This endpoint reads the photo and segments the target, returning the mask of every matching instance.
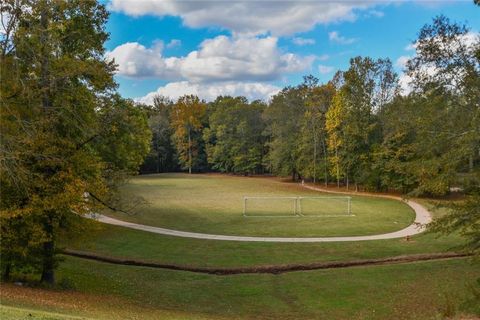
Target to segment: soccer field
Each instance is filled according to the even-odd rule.
[[[298,184],[286,182],[277,178],[257,177],[243,177],[214,174],[198,174],[192,175],[176,173],[138,176],[130,181],[121,191],[126,199],[132,196],[142,196],[149,204],[137,208],[134,216],[115,212],[106,212],[106,214],[126,221],[186,231],[232,235],[265,236],[292,236],[303,237],[326,236],[344,236],[367,235],[390,232],[402,229],[414,221],[414,211],[401,201],[360,196],[353,196],[350,201],[345,197],[338,197],[306,189]],[[247,200],[247,213],[257,217],[244,217],[245,197],[261,197]],[[304,198],[297,203],[296,197]],[[296,213],[303,212],[303,217]],[[352,215],[349,215],[349,205]],[[302,204],[303,211],[299,211]]]

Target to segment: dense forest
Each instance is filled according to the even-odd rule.
[[[445,195],[454,187],[469,189],[475,185],[480,165],[480,43],[478,38],[472,37],[467,27],[451,22],[442,15],[422,28],[413,44],[417,54],[407,62],[405,74],[410,81],[406,90],[400,88],[399,79],[389,59],[373,59],[369,57],[352,57],[348,70],[337,72],[331,81],[322,85],[314,76],[306,76],[299,86],[284,88],[267,103],[260,101],[249,102],[246,98],[221,96],[209,104],[194,96],[183,96],[176,103],[164,97],[156,97],[153,106],[141,106],[149,115],[149,124],[153,134],[151,151],[141,169],[145,173],[185,170],[192,172],[214,171],[246,175],[267,173],[329,184],[333,183],[357,190],[361,188],[376,191],[394,190],[415,195]]]

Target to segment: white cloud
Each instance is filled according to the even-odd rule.
[[[154,15],[161,17],[168,16],[180,17],[186,26],[195,28],[208,27],[218,27],[230,30],[235,33],[248,34],[264,34],[269,32],[274,35],[291,35],[299,32],[311,30],[316,24],[325,24],[342,21],[354,21],[357,17],[355,12],[371,8],[376,4],[372,1],[340,1],[336,2],[328,1],[248,1],[183,1],[149,0],[136,1],[132,0],[111,0],[109,4],[110,10],[122,12],[131,16]]]
[[[324,55],[318,56],[315,58],[320,61],[325,61],[329,59],[330,57],[330,56],[326,54],[322,54]]]
[[[296,37],[292,39],[292,42],[297,45],[302,46],[307,45],[311,45],[315,44],[315,40],[310,38],[308,38]]]
[[[115,61],[118,65],[118,73],[125,76],[142,78],[143,77],[155,77],[172,80],[179,77],[178,73],[179,67],[178,62],[176,58],[162,58],[163,43],[159,41],[152,48],[148,48],[136,42],[128,42],[117,47],[113,50],[106,53],[107,59],[115,59]]]
[[[262,100],[268,100],[273,95],[279,92],[280,88],[269,84],[246,82],[248,83],[236,82],[228,82],[204,84],[192,83],[185,81],[179,82],[171,82],[164,86],[160,87],[155,91],[148,94],[146,96],[135,99],[138,102],[149,104],[153,104],[153,98],[157,95],[161,95],[169,97],[174,100],[178,99],[178,97],[188,94],[196,95],[207,101],[211,101],[215,100],[217,96],[223,95],[238,96],[244,96],[251,100],[261,99]]]
[[[384,16],[384,13],[381,11],[375,10],[371,10],[367,12],[366,17],[370,17],[371,16],[375,17],[380,18]]]
[[[318,69],[321,74],[326,74],[331,73],[334,69],[334,67],[330,66],[320,65],[319,64]]]
[[[166,46],[166,48],[173,48],[181,46],[181,40],[177,39],[172,39]]]
[[[411,82],[412,82],[412,78],[403,72],[399,75],[399,79],[398,81],[400,89],[401,94],[406,95],[408,95],[413,89]]]
[[[343,36],[340,35],[339,32],[335,31],[331,31],[333,32],[329,32],[329,40],[341,44],[351,44],[357,41],[357,39],[353,38],[347,38]]]
[[[408,51],[412,51],[416,49],[416,45],[415,43],[411,43],[407,45],[404,49],[404,50]]]
[[[406,64],[412,57],[410,56],[400,56],[396,61],[395,65],[400,68],[402,69],[405,68]]]
[[[155,77],[168,80],[176,80],[185,79],[191,82],[240,81],[268,81],[276,79],[286,73],[302,71],[310,68],[315,56],[302,57],[291,53],[282,53],[277,46],[277,38],[273,37],[258,38],[254,37],[239,37],[231,38],[224,35],[202,41],[199,50],[191,51],[186,57],[163,57],[161,43],[152,48],[148,48],[136,42],[123,44],[106,54],[109,59],[114,58],[119,67],[118,74],[130,77]]]

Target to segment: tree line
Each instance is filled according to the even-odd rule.
[[[360,56],[351,59],[349,69],[337,72],[327,84],[321,84],[314,76],[306,76],[301,84],[284,88],[267,103],[260,101],[249,102],[245,97],[221,96],[209,104],[194,96],[184,96],[174,102],[164,97],[156,97],[152,106],[142,106],[149,115],[149,124],[153,134],[150,153],[141,168],[142,172],[159,172],[181,170],[192,172],[215,171],[245,175],[267,173],[284,176],[290,175],[293,180],[306,179],[327,185],[333,183],[357,190],[361,188],[377,191],[395,190],[416,195],[446,195],[453,187],[474,185],[480,161],[479,64],[479,38],[469,41],[469,29],[440,16],[422,28],[413,44],[417,54],[407,62],[405,73],[411,80],[408,93],[400,91],[399,79],[389,59],[376,59]]]
[[[449,206],[452,213],[436,220],[429,229],[447,233],[458,231],[468,239],[466,247],[478,253],[480,247],[480,38],[465,25],[452,22],[444,16],[438,16],[419,30],[418,37],[412,44],[416,54],[407,61],[403,77],[408,86],[401,91],[399,75],[394,72],[391,60],[357,56],[351,59],[347,70],[337,72],[331,80],[322,85],[314,76],[306,76],[301,84],[284,88],[267,103],[260,101],[249,102],[243,97],[219,96],[215,101],[207,103],[194,96],[185,96],[174,102],[164,97],[156,97],[153,106],[141,106],[149,115],[149,124],[154,134],[151,143],[151,151],[140,171],[144,173],[186,170],[190,172],[215,171],[244,175],[265,173],[282,176],[291,176],[293,180],[306,179],[326,186],[333,184],[353,190],[396,191],[409,196],[445,196],[453,190],[461,191],[464,199]]]

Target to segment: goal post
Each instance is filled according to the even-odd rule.
[[[243,199],[243,216],[246,217],[331,217],[354,216],[352,213],[351,197],[347,196],[324,196],[308,197],[292,196],[288,197],[260,196],[245,196]]]
[[[297,211],[297,197],[289,197],[259,196],[246,196],[243,200],[243,217],[293,217],[298,216]]]
[[[319,196],[315,197],[297,197],[297,212],[300,216],[323,217],[331,217],[354,216],[352,212],[352,206],[351,204],[352,198],[348,196]]]

